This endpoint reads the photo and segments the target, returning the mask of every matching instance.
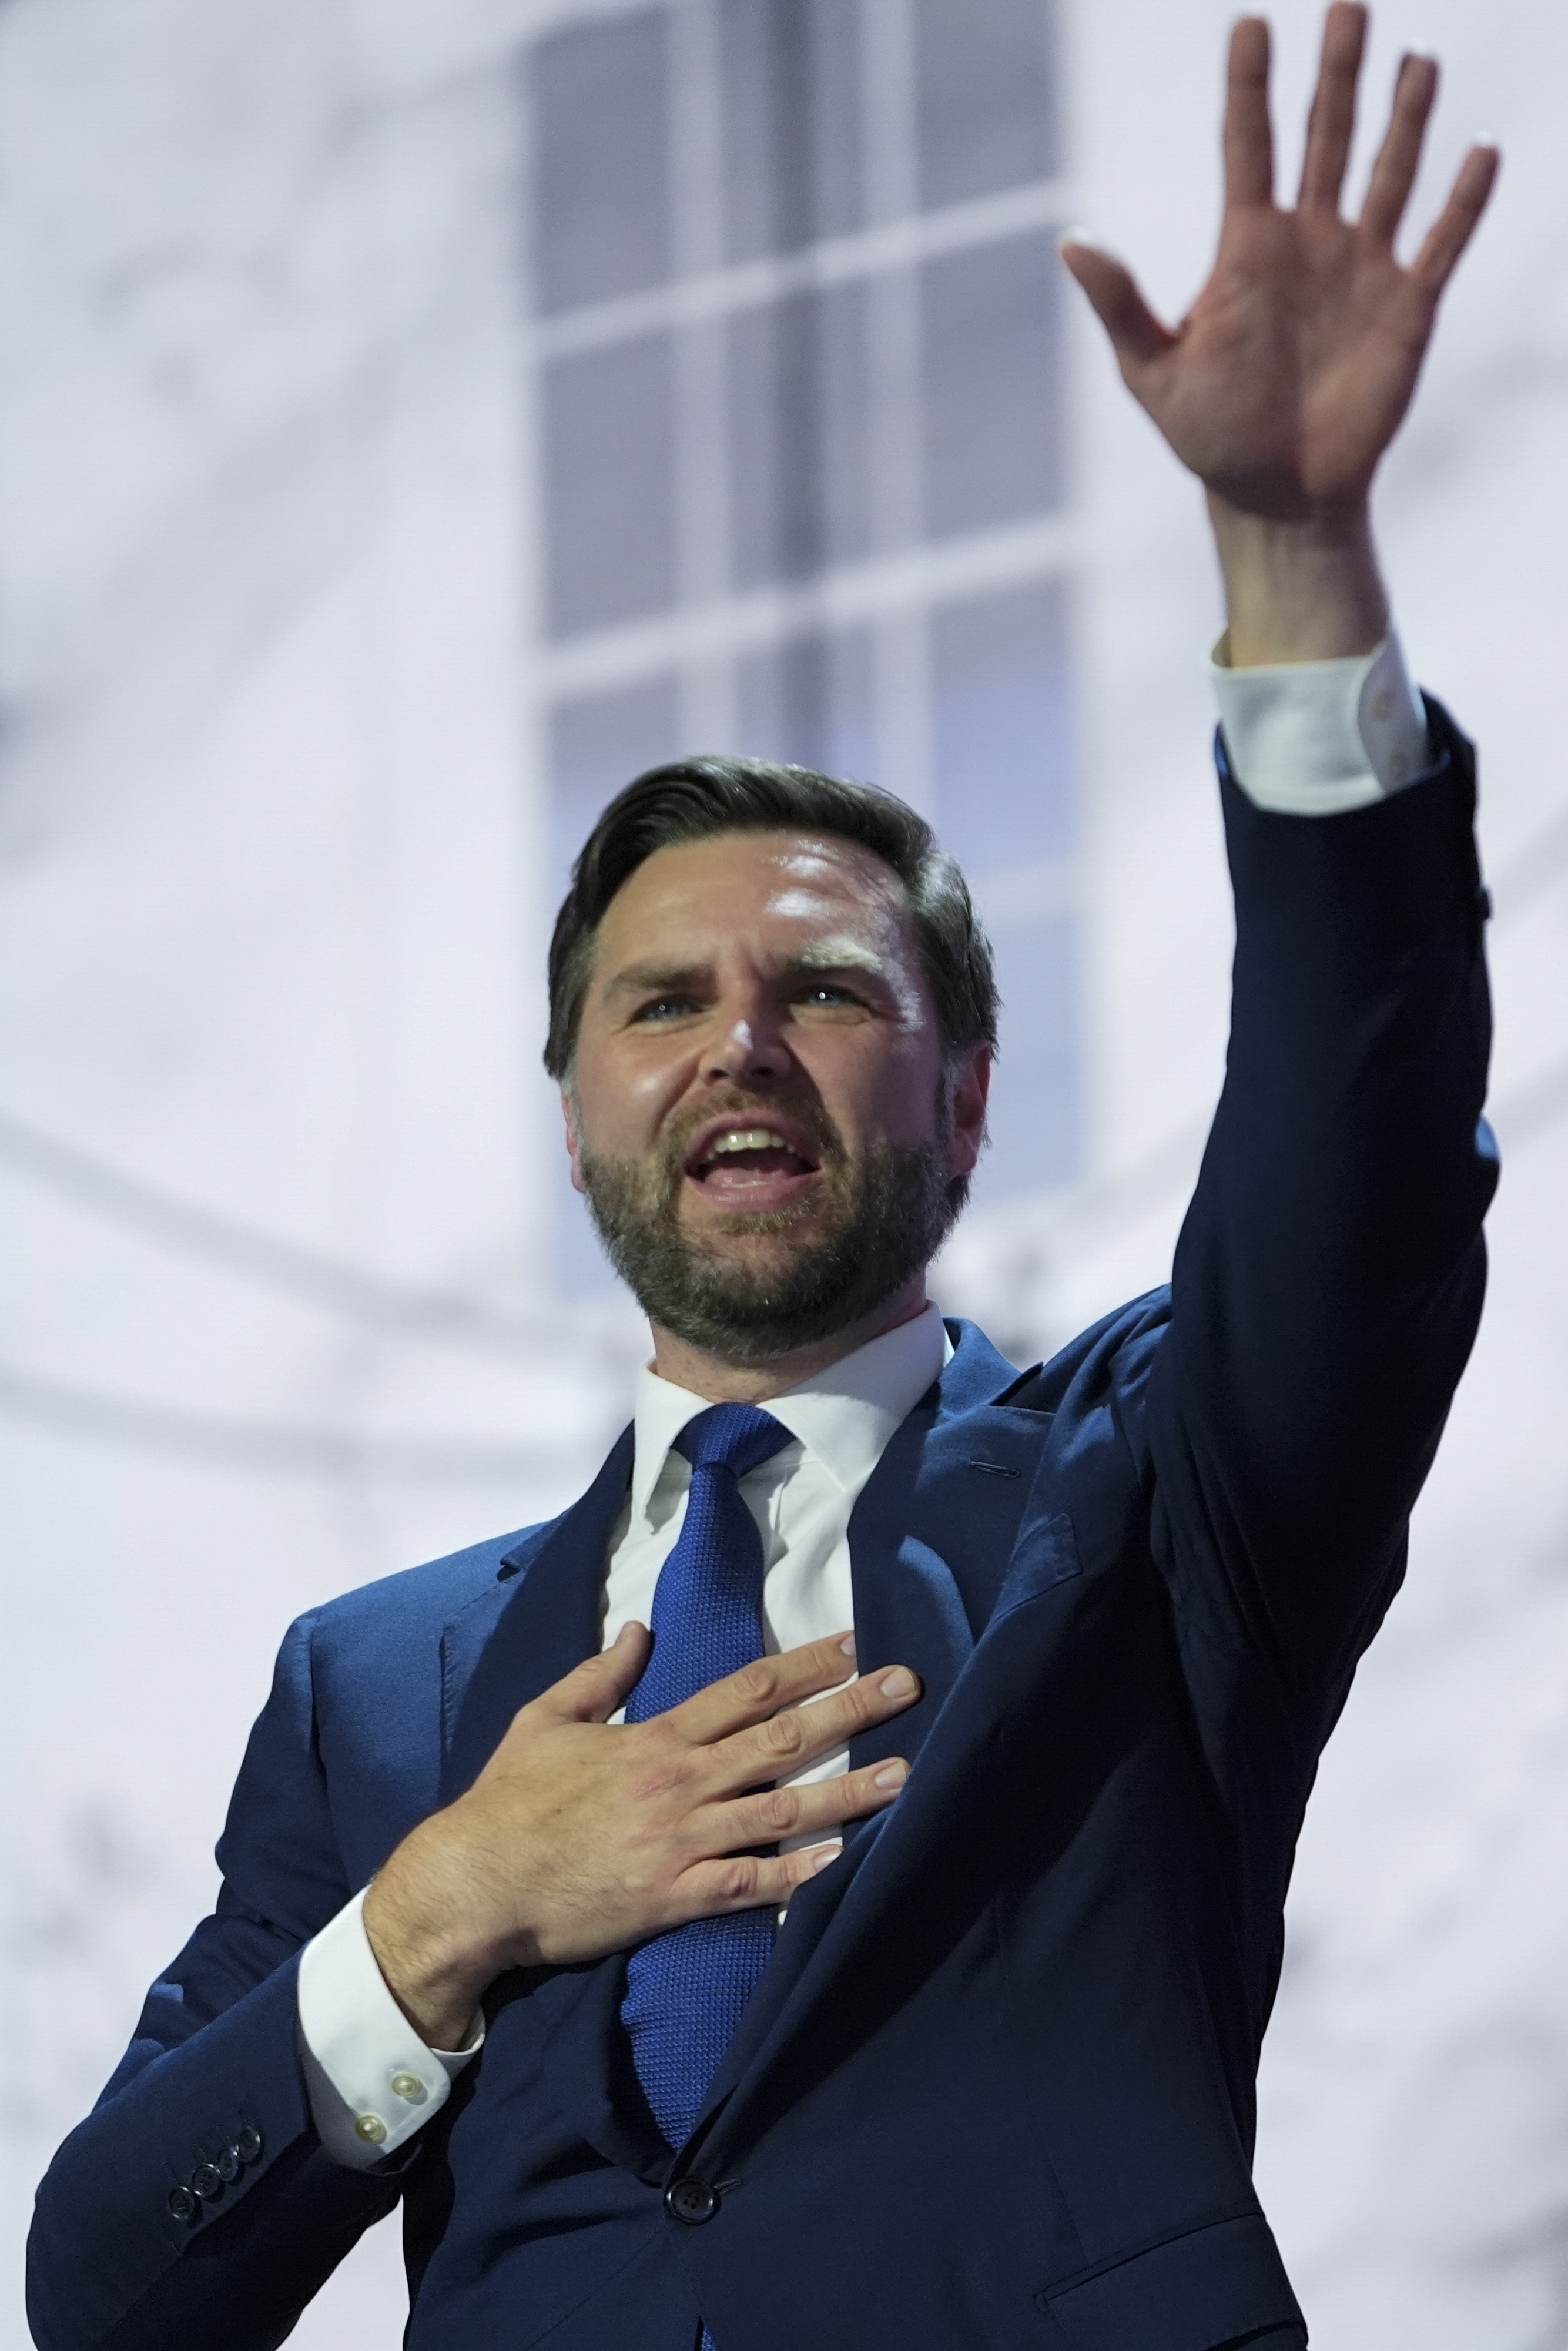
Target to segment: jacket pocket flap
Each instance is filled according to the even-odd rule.
[[[1213,2351],[1260,2329],[1304,2325],[1270,2229],[1261,2214],[1244,2214],[1207,2225],[1160,2244],[1098,2274],[1038,2297],[1074,2351],[1121,2351],[1134,2343],[1149,2351]]]

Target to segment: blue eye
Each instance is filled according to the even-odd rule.
[[[656,1021],[681,1017],[696,1008],[693,999],[675,996],[664,996],[639,1007],[632,1018],[638,1021]]]

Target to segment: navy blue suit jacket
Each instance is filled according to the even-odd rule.
[[[616,2016],[625,1961],[509,1973],[491,1989],[486,2047],[424,2134],[379,2174],[334,2167],[314,2136],[295,2050],[296,1955],[415,1823],[470,1783],[516,1709],[596,1647],[606,1541],[630,1473],[630,1433],[564,1518],[347,1595],[291,1629],[222,1837],[220,1903],[150,1995],[129,2054],[43,2183],[32,2251],[31,2320],[44,2351],[264,2351],[364,2229],[402,2199],[415,2351],[692,2351],[700,2314],[721,2349],[1206,2351],[1301,2323],[1250,2179],[1256,2062],[1280,1968],[1285,1886],[1315,1761],[1404,1568],[1406,1521],[1472,1338],[1484,1277],[1479,1226],[1495,1172],[1480,1114],[1488,1030],[1469,749],[1437,709],[1432,778],[1371,810],[1315,821],[1262,814],[1223,782],[1239,923],[1228,1072],[1172,1280],[1022,1374],[962,1325],[948,1369],[898,1430],[854,1510],[850,1533],[860,1654],[915,1666],[927,1693],[915,1712],[856,1742],[853,1761],[909,1750],[915,1766],[899,1804],[851,1833],[843,1860],[800,1893],[693,2138],[672,2160],[642,2104]],[[169,2192],[249,2129],[255,2158],[190,2220],[171,2213]],[[686,2176],[723,2191],[701,2227],[672,2218],[661,2191]]]

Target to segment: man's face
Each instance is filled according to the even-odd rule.
[[[730,1360],[758,1362],[849,1328],[906,1285],[936,1249],[951,1217],[947,1186],[975,1165],[983,1131],[988,1061],[983,1050],[950,1072],[897,877],[873,854],[841,838],[783,832],[727,834],[657,852],[632,874],[605,913],[584,1008],[566,1115],[574,1171],[618,1265],[655,1322]]]

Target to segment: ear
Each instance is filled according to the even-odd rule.
[[[578,1128],[578,1115],[570,1090],[563,1086],[560,1098],[565,1125],[565,1141],[570,1161],[572,1185],[580,1193],[586,1193],[580,1167],[580,1145]]]
[[[946,1159],[946,1174],[949,1180],[970,1173],[977,1165],[985,1141],[988,1102],[993,1056],[989,1046],[981,1045],[972,1049],[955,1072],[952,1097],[952,1134]]]

